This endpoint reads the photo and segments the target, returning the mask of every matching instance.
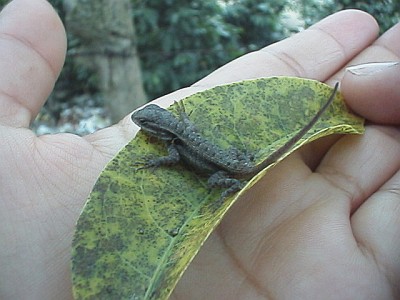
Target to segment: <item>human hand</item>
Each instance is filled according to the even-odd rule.
[[[382,82],[383,71],[368,79],[375,81],[375,86],[347,73],[342,81],[342,90],[353,109],[379,124],[390,123],[394,126],[368,126],[365,136],[329,137],[302,148],[277,166],[233,207],[218,229],[210,238],[177,287],[173,299],[221,299],[294,298],[351,298],[352,293],[359,292],[355,297],[380,299],[399,296],[399,222],[399,173],[399,133],[395,126],[399,123],[399,95],[395,88],[399,70],[395,67],[388,71],[397,74]],[[0,80],[0,133],[2,137],[0,182],[0,299],[71,299],[70,248],[75,222],[96,179],[105,165],[138,131],[128,116],[116,125],[81,138],[70,134],[59,134],[36,137],[28,128],[50,92],[63,63],[66,45],[63,27],[48,3],[42,0],[14,0],[0,16],[0,47],[3,70]],[[377,26],[371,17],[361,13],[348,11],[334,15],[308,30],[292,38],[245,56],[227,65],[189,88],[183,89],[157,100],[160,105],[167,106],[175,100],[204,89],[228,82],[275,75],[290,75],[333,82],[343,78],[343,67],[352,62],[398,60],[399,26],[375,42],[378,46],[368,47],[376,38]],[[371,88],[377,89],[382,86],[385,93],[385,104],[374,108]]]

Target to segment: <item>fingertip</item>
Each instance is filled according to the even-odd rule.
[[[379,32],[379,25],[376,20],[373,16],[364,11],[359,10],[355,9],[345,9],[328,16],[319,22],[309,28],[317,27],[318,28],[329,28],[330,33],[336,29],[340,32],[340,36],[350,40],[353,39],[361,39],[366,36],[369,39],[374,39],[378,36]],[[356,31],[360,34],[357,35],[353,35],[354,31]],[[344,30],[347,26],[349,30]]]
[[[375,123],[384,124],[400,124],[400,63],[394,62],[385,64],[379,63],[364,64],[353,68],[347,69],[341,82],[341,91],[347,103],[352,109],[356,113]]]

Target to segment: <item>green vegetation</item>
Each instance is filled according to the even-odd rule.
[[[190,85],[219,67],[241,55],[261,48],[269,44],[282,39],[299,28],[289,28],[282,17],[288,12],[296,12],[305,28],[333,12],[348,8],[357,8],[368,12],[376,18],[383,32],[399,21],[400,0],[368,1],[332,0],[278,0],[274,1],[258,0],[206,0],[202,1],[192,0],[131,0],[133,20],[137,37],[135,44],[140,61],[144,88],[149,100],[186,86]],[[98,78],[95,72],[75,63],[74,55],[68,55],[66,64],[56,88],[56,94],[68,97],[85,93],[96,94],[98,91],[96,82]],[[65,17],[62,0],[50,0],[61,16]],[[74,50],[76,42],[73,36],[69,36],[69,49]],[[58,101],[63,101],[61,97],[56,97]],[[60,88],[64,92],[57,92]]]
[[[378,22],[382,33],[389,29],[393,25],[400,21],[400,0],[385,0],[381,1],[369,0],[364,1],[342,0],[325,0],[321,1],[315,0],[298,0],[300,11],[307,25],[310,25],[330,14],[336,11],[347,9],[357,9],[365,11],[374,16]]]
[[[283,37],[282,28],[278,26],[281,14],[287,4],[287,0],[272,1],[270,5],[266,1],[250,0],[228,1],[224,3],[215,0],[165,1],[151,0],[147,1],[133,0],[133,13],[138,41],[138,50],[142,65],[145,89],[151,99],[191,84],[227,62],[249,51],[258,49]]]

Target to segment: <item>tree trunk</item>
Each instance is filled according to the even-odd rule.
[[[67,16],[66,20],[67,30],[76,39],[80,46],[73,51],[74,56],[83,64],[97,71],[99,89],[110,112],[112,120],[116,122],[135,108],[147,102],[143,86],[139,59],[135,45],[136,38],[132,16],[132,11],[130,0],[64,0]]]

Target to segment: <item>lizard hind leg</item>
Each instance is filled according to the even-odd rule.
[[[237,179],[229,177],[227,172],[223,171],[217,171],[217,172],[211,175],[208,180],[208,185],[212,188],[226,188],[221,194],[220,201],[224,200],[227,197],[236,192],[237,192],[243,188],[244,184],[245,183]]]

